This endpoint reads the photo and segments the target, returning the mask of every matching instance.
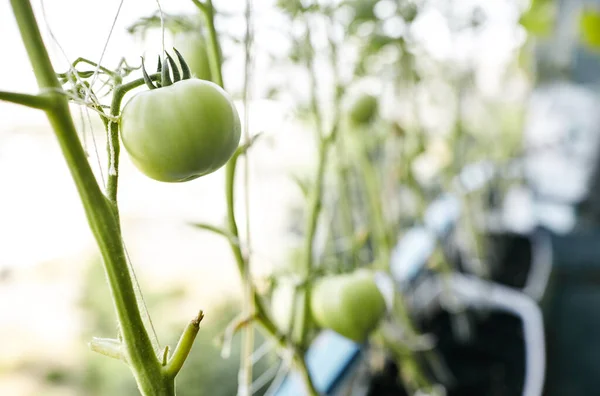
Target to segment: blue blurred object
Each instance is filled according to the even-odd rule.
[[[350,377],[356,364],[360,361],[362,346],[330,330],[324,330],[318,335],[310,346],[306,354],[306,361],[310,375],[313,379],[315,387],[319,393],[326,395],[333,395],[344,382],[344,380]],[[274,396],[297,396],[305,394],[303,381],[296,373],[292,372],[286,378],[276,392]]]
[[[436,238],[433,232],[423,227],[416,227],[407,231],[394,248],[392,252],[390,267],[391,274],[395,281],[403,286],[411,282],[417,276],[428,261],[434,250],[436,245]]]
[[[460,200],[456,196],[449,194],[444,194],[430,205],[426,210],[424,216],[424,222],[426,227],[435,232],[438,237],[443,237],[451,231],[461,214]]]

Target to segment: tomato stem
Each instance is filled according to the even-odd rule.
[[[241,146],[232,157],[226,166],[226,187],[227,207],[229,231],[232,237],[228,239],[235,258],[238,265],[238,269],[242,278],[243,282],[250,282],[248,286],[254,299],[256,321],[262,329],[271,339],[275,340],[280,348],[287,348],[293,344],[294,361],[296,368],[301,376],[304,380],[310,396],[314,396],[318,395],[311,378],[306,365],[303,354],[303,348],[296,346],[288,336],[279,330],[270,316],[266,308],[263,300],[249,277],[244,277],[247,259],[242,253],[239,241],[239,234],[235,214],[234,204],[235,200],[235,176],[237,164],[240,155],[245,153],[252,141],[250,141],[247,145]]]
[[[224,84],[221,67],[221,59],[218,42],[218,37],[214,23],[214,8],[212,4],[212,0],[206,0],[206,3],[203,3],[198,0],[191,0],[201,12],[204,17],[207,26],[210,45],[210,56],[209,56],[211,75],[214,82],[224,88]]]
[[[235,199],[235,176],[238,157],[246,152],[251,141],[244,146],[240,147],[226,165],[226,191],[227,211],[229,235],[228,239],[241,276],[254,300],[254,305],[256,321],[264,332],[278,344],[279,348],[287,348],[293,345],[293,358],[295,366],[305,383],[309,396],[317,396],[318,392],[315,388],[305,362],[303,349],[293,344],[286,334],[281,333],[273,321],[264,305],[263,299],[257,291],[246,271],[247,262],[248,258],[242,253],[234,205]],[[207,26],[210,45],[210,51],[209,55],[212,79],[219,85],[224,88],[221,66],[221,60],[218,43],[218,38],[214,23],[214,10],[211,0],[206,0],[205,4],[198,0],[191,0],[203,14]]]
[[[50,60],[29,0],[11,0],[11,6],[40,89],[46,91],[52,107],[44,109],[56,136],[82,201],[88,222],[102,255],[121,332],[126,350],[127,358],[139,388],[144,396],[174,396],[174,380],[164,375],[141,317],[122,242],[119,223],[110,203],[103,194],[92,171],[78,136],[69,108],[67,97],[62,91],[61,86]]]
[[[306,41],[308,52],[305,60],[310,80],[309,88],[310,92],[310,107],[315,120],[315,126],[317,134],[318,150],[317,168],[314,180],[313,188],[309,196],[308,212],[304,250],[304,259],[303,276],[308,280],[313,270],[314,262],[314,248],[315,238],[322,207],[323,186],[328,159],[328,153],[331,145],[335,140],[337,134],[338,114],[335,115],[329,135],[325,136],[323,121],[317,94],[318,88],[314,58],[314,50],[312,46],[312,29],[308,16],[303,15],[306,28]],[[310,304],[311,286],[307,285],[304,292],[298,296],[302,301],[303,313],[298,324],[293,324],[300,329],[301,339],[301,345],[305,345],[311,323]],[[296,318],[294,313],[291,318]]]
[[[120,145],[119,136],[119,123],[113,120],[117,120],[120,114],[122,101],[125,95],[130,91],[146,83],[159,80],[161,74],[159,72],[148,76],[144,71],[144,77],[122,84],[120,78],[115,81],[116,85],[114,91],[110,108],[111,118],[107,118],[108,145],[109,163],[109,168],[106,192],[108,199],[113,205],[114,212],[118,216],[117,194],[118,190],[119,164]]]
[[[335,141],[335,152],[337,159],[337,179],[341,229],[342,235],[350,244],[350,252],[349,263],[350,268],[355,268],[357,263],[359,251],[359,247],[355,237],[355,228],[352,210],[352,191],[350,187],[351,173],[347,158],[346,148],[340,131]],[[334,90],[333,100],[334,112],[334,123],[340,123],[342,105],[341,107],[342,98],[345,87],[341,82],[339,66],[338,46],[335,40],[334,30],[336,22],[331,13],[328,13],[327,34],[330,53],[329,61],[331,65]]]
[[[4,91],[0,91],[0,100],[33,108],[38,109],[45,110],[49,109],[53,106],[54,102],[53,97],[48,95],[40,94],[35,95],[13,92]]]
[[[78,57],[72,64],[72,70],[76,68],[76,66],[80,63],[84,63],[96,68],[100,71],[113,78],[119,77],[119,74],[105,67],[100,65],[97,63],[82,57]],[[59,78],[62,77],[67,77],[67,76],[71,71],[70,69],[68,72],[64,73],[60,73],[58,74]]]
[[[198,315],[188,323],[178,343],[170,360],[164,369],[165,374],[169,377],[174,378],[178,374],[191,350],[194,341],[199,330],[200,323],[204,316],[203,312],[201,310]],[[168,354],[168,351],[164,352]]]
[[[381,188],[379,181],[379,176],[375,168],[368,157],[368,153],[364,147],[364,143],[357,135],[354,140],[355,146],[358,153],[358,169],[361,174],[365,193],[369,207],[369,217],[371,221],[371,231],[374,235],[375,249],[375,261],[383,268],[387,268],[389,264],[389,258],[391,251],[391,244],[388,232],[388,227],[385,220],[380,196]]]

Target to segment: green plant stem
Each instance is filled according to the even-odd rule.
[[[102,117],[107,129],[108,139],[107,143],[109,156],[108,163],[109,170],[106,191],[107,197],[114,207],[115,214],[118,216],[117,196],[118,190],[119,162],[120,151],[119,132],[119,123],[117,121],[121,111],[121,104],[124,97],[128,92],[144,84],[144,78],[137,79],[121,85],[121,77],[115,75],[114,80],[116,86],[113,95],[110,108],[110,117]],[[149,76],[151,80],[155,81],[160,78],[160,73],[156,73]]]
[[[391,352],[400,367],[401,375],[404,385],[411,394],[415,394],[418,390],[430,389],[431,385],[430,381],[423,371],[417,358],[417,352],[388,334],[384,331],[378,331],[374,333],[373,339],[385,348]],[[425,354],[429,353],[426,350]],[[412,337],[413,334],[408,335]]]
[[[72,67],[75,68],[80,63],[84,63],[96,68],[109,76],[114,79],[120,77],[118,74],[111,70],[107,69],[107,68],[97,64],[97,63],[82,57],[78,57],[72,64]],[[70,73],[68,72],[64,73],[60,73],[59,72],[58,77],[66,77]]]
[[[174,380],[164,375],[142,320],[123,248],[118,222],[108,201],[102,193],[87,160],[70,113],[66,96],[60,93],[61,87],[55,73],[42,39],[30,2],[26,0],[11,0],[11,5],[39,86],[41,90],[47,91],[54,103],[51,109],[45,111],[55,133],[83,204],[89,225],[100,248],[117,314],[118,321],[126,348],[128,361],[141,391],[144,396],[174,396]]]
[[[198,0],[192,0],[192,1],[200,11],[204,18],[207,26],[208,33],[209,45],[211,52],[209,58],[211,74],[212,77],[217,84],[224,88],[224,84],[221,67],[221,59],[218,42],[218,37],[214,23],[214,8],[212,4],[212,0],[206,0],[205,4]]]
[[[286,348],[291,342],[286,335],[282,334],[274,323],[267,310],[261,297],[256,290],[254,285],[250,279],[244,279],[246,260],[242,252],[239,242],[239,234],[235,214],[234,201],[235,203],[235,176],[238,158],[245,149],[238,150],[226,165],[226,187],[227,207],[229,231],[231,238],[228,238],[232,250],[241,276],[244,282],[250,282],[251,293],[254,299],[255,316],[255,320],[266,334],[277,342],[280,348]],[[305,381],[310,396],[317,396],[318,394],[308,372],[304,358],[302,348],[293,347],[295,366],[302,377]]]
[[[371,221],[371,231],[374,236],[374,254],[377,267],[387,270],[389,269],[392,244],[388,232],[388,227],[382,209],[382,205],[380,195],[381,190],[377,173],[369,158],[363,143],[353,136],[358,158],[357,161],[360,174],[364,185],[368,203]],[[404,300],[401,294],[395,294],[394,309],[394,313],[399,319],[410,337],[416,337],[417,331],[410,317]],[[426,378],[414,353],[405,351],[399,358],[402,362],[402,366],[406,366],[411,373],[411,379],[416,379],[420,386],[427,383]],[[387,347],[396,352],[401,347],[386,340]]]
[[[14,92],[0,91],[0,100],[16,104],[22,105],[36,109],[47,110],[51,109],[54,103],[53,95],[41,94],[33,95],[29,94],[19,93]]]
[[[352,203],[351,199],[352,193],[349,182],[350,178],[350,174],[349,167],[346,161],[347,157],[345,150],[343,139],[337,138],[335,144],[335,150],[337,155],[338,171],[339,205],[341,220],[341,228],[344,239],[350,242],[350,267],[355,268],[357,263],[359,247],[355,242],[354,222],[352,210]],[[339,121],[342,104],[342,96],[344,89],[341,83],[340,78],[338,48],[334,38],[334,29],[336,21],[332,14],[328,14],[327,33],[329,43],[331,68],[334,88],[333,103],[335,115],[334,116],[334,123],[340,122]]]
[[[240,275],[242,278],[245,272],[246,259],[242,253],[239,241],[239,236],[234,206],[235,198],[235,177],[237,165],[237,161],[242,150],[238,150],[230,160],[226,166],[226,194],[229,235],[228,240],[236,261]],[[256,290],[254,284],[251,282],[252,293],[254,300],[256,320],[266,332],[270,336],[279,341],[284,340],[285,336],[281,334],[268,312],[261,297]],[[250,282],[250,279],[243,279],[244,282]]]
[[[319,395],[318,391],[314,388],[312,379],[307,367],[306,362],[304,358],[301,350],[296,349],[294,352],[294,363],[299,374],[303,381],[305,385],[307,394],[310,396],[317,396]]]
[[[380,197],[381,188],[376,170],[368,157],[368,154],[364,148],[364,144],[355,137],[355,144],[357,148],[358,156],[358,167],[364,183],[366,197],[368,202],[371,222],[371,231],[374,235],[375,249],[375,258],[377,265],[383,268],[388,268],[391,249],[390,239],[388,233],[388,229],[382,209],[382,203]]]
[[[226,165],[226,191],[227,217],[229,233],[233,237],[230,241],[230,246],[233,252],[240,274],[244,274],[245,268],[245,258],[242,253],[239,241],[239,231],[235,214],[235,178],[238,155],[234,155]]]
[[[244,144],[248,146],[250,142],[249,127],[250,119],[249,102],[251,95],[251,82],[253,30],[252,16],[253,8],[252,0],[245,0],[246,5],[245,10],[245,15],[246,29],[244,37],[244,51],[245,55],[244,70],[243,99],[244,111],[243,133]],[[251,392],[253,379],[253,355],[255,339],[254,338],[254,329],[251,325],[242,330],[242,351],[240,361],[240,368],[238,378],[238,394],[241,396]],[[251,239],[249,164],[249,155],[244,155],[244,188],[246,221],[245,232],[245,239],[249,250],[252,250]],[[252,314],[255,311],[253,289],[253,282],[246,282],[244,290],[244,299],[243,310],[246,315]],[[251,262],[249,256],[246,265],[246,271],[244,275],[245,279],[251,279]]]
[[[338,184],[339,206],[341,221],[342,232],[345,240],[349,241],[350,245],[350,264],[351,268],[355,268],[357,263],[359,250],[358,245],[355,241],[355,227],[352,210],[352,202],[351,200],[352,192],[349,181],[351,174],[348,164],[346,162],[347,155],[341,139],[337,139],[335,147],[338,160]]]
[[[304,263],[302,276],[309,280],[313,267],[314,245],[316,232],[322,207],[322,197],[324,180],[329,148],[334,141],[337,133],[337,122],[334,122],[330,135],[325,137],[322,116],[317,95],[317,73],[314,60],[314,50],[312,46],[312,31],[309,20],[304,14],[306,31],[305,37],[308,50],[306,61],[310,82],[309,86],[310,94],[310,105],[315,121],[318,143],[318,150],[317,169],[312,190],[310,191],[306,230],[305,231]],[[299,344],[304,345],[311,325],[310,305],[311,287],[307,284],[303,293],[301,293],[303,311],[299,323],[295,324],[299,327],[301,336]],[[296,316],[293,312],[292,317]]]
[[[362,176],[370,209],[370,215],[372,222],[371,228],[375,238],[374,245],[376,265],[380,268],[388,270],[390,263],[390,257],[392,245],[389,237],[387,225],[383,214],[380,196],[380,190],[377,173],[373,165],[369,160],[366,150],[363,149],[364,145],[358,144],[359,158],[358,163]],[[396,293],[394,303],[394,313],[403,325],[406,332],[409,337],[413,338],[417,336],[417,330],[410,317],[403,297],[401,293]],[[399,358],[402,362],[402,366],[406,366],[406,370],[411,371],[411,378],[417,381],[420,387],[428,384],[419,363],[416,358],[415,354],[410,351],[405,351]],[[388,347],[397,352],[399,346],[388,342]]]
[[[227,219],[229,235],[228,239],[240,274],[244,282],[249,282],[250,293],[254,298],[255,320],[263,331],[283,348],[288,346],[289,342],[286,335],[282,334],[274,323],[268,312],[262,299],[250,278],[245,279],[247,259],[242,252],[240,244],[239,232],[235,212],[235,179],[237,160],[244,150],[238,150],[225,166],[226,186]],[[210,0],[203,3],[198,0],[192,0],[204,16],[209,36],[211,74],[217,84],[224,88],[218,42],[218,38],[214,23],[214,9]],[[310,377],[304,358],[302,349],[294,347],[294,360],[296,368],[305,381],[309,396],[317,396],[318,394]],[[245,149],[248,148],[249,141]]]
[[[106,192],[108,198],[114,206],[115,213],[118,215],[117,197],[118,187],[119,165],[120,146],[119,137],[119,126],[118,122],[114,121],[120,115],[121,102],[126,91],[121,86],[117,85],[112,98],[111,109],[111,116],[114,118],[108,122],[108,135],[107,142],[109,158],[108,174]]]
[[[314,249],[314,245],[318,222],[322,207],[322,199],[324,179],[329,145],[329,139],[320,139],[318,152],[317,167],[315,178],[315,182],[309,194],[309,203],[304,243],[304,263],[302,275],[307,279],[309,278],[313,269]],[[298,296],[302,301],[302,314],[298,323],[293,324],[299,328],[300,336],[300,344],[305,345],[311,320],[310,307],[311,290],[310,285],[307,284]],[[292,313],[292,318],[296,317],[295,313]],[[293,311],[296,307],[296,304],[294,304]]]
[[[226,184],[225,188],[227,209],[228,236],[228,240],[241,276],[245,274],[246,259],[242,252],[240,244],[239,232],[235,212],[235,177],[238,157],[242,154],[244,150],[238,150],[226,165],[225,172]],[[214,14],[211,2],[203,3],[197,0],[192,0],[204,16],[207,27],[210,33],[210,55],[211,67],[215,69],[213,75],[217,84],[224,88],[218,47],[218,37],[214,25]],[[258,315],[267,322],[264,327],[270,332],[274,329],[277,334],[276,327],[267,315],[260,297],[253,287],[252,288]],[[249,279],[244,281],[248,283]]]
[[[203,312],[201,310],[198,315],[188,323],[175,349],[172,357],[164,369],[165,374],[169,377],[174,378],[178,374],[190,352],[199,329],[200,323],[204,316]]]

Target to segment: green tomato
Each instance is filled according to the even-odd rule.
[[[368,270],[357,270],[352,273],[325,277],[314,284],[311,295],[311,308],[314,321],[321,327],[330,329],[349,339],[362,343],[377,326],[384,315],[386,310],[386,303],[375,282],[374,274]]]
[[[205,40],[201,35],[195,32],[180,32],[173,38],[174,46],[183,56],[190,69],[192,74],[199,79],[212,81],[211,76],[210,64]]]
[[[215,171],[224,165],[234,153],[239,144],[241,129],[239,116],[230,96],[219,86],[211,82],[193,78],[176,82],[169,86],[138,93],[127,103],[122,112],[121,125],[121,140],[132,161],[141,172],[153,179],[164,182],[181,182],[191,180]]]
[[[362,125],[367,124],[373,120],[377,113],[378,107],[378,102],[377,98],[371,95],[363,94],[356,98],[350,107],[349,115],[350,119],[354,124],[358,125]]]

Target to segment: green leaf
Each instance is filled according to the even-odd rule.
[[[552,33],[556,20],[557,11],[556,2],[552,0],[533,0],[530,9],[522,15],[519,22],[527,31],[531,35],[541,37],[547,37]]]
[[[588,47],[593,49],[600,50],[600,10],[593,10],[587,9],[582,12],[579,25],[580,29],[581,39],[584,44]]]

